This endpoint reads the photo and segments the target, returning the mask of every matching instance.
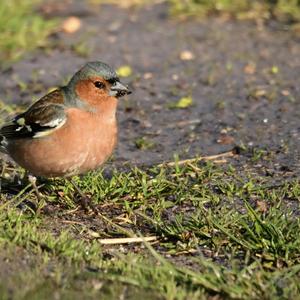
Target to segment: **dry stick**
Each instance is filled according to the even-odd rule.
[[[156,241],[158,238],[155,236],[151,236],[149,237],[141,237],[123,238],[117,238],[105,239],[101,239],[99,240],[100,244],[106,245],[121,244],[139,243],[145,242]]]
[[[130,238],[136,238],[134,237],[135,233],[130,230],[127,230],[121,226],[115,223],[103,215],[101,213],[97,212],[97,215],[100,217],[109,224],[114,227],[121,231],[122,233],[128,235],[126,236],[130,236]]]
[[[190,159],[182,160],[174,162],[170,162],[159,164],[158,167],[169,166],[181,165],[189,163],[191,163],[203,160],[216,160],[219,158],[229,157],[233,157],[234,155],[235,154],[231,151],[227,152],[226,152],[215,155],[199,157]]]
[[[41,195],[38,189],[39,188],[36,184],[36,182],[37,178],[34,176],[30,174],[28,175],[28,179],[30,183],[34,190],[37,197],[38,202],[37,205],[36,214],[39,215],[42,208],[45,202],[44,198]]]
[[[69,210],[65,212],[64,211],[64,215],[72,214],[77,211],[79,210],[80,206],[77,206],[76,208]]]
[[[225,159],[220,159],[212,161],[216,164],[220,164],[227,163],[227,160]]]

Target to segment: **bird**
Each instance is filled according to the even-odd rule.
[[[56,177],[72,178],[72,176],[83,174],[89,171],[97,169],[110,157],[116,145],[117,139],[117,126],[116,113],[118,98],[131,93],[127,85],[122,84],[115,70],[105,63],[100,61],[92,61],[87,63],[77,71],[66,85],[58,88],[44,96],[34,103],[25,111],[19,114],[0,128],[0,150],[6,153],[19,165],[28,171],[31,175],[49,178]]]

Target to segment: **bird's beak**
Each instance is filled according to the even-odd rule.
[[[121,97],[128,94],[131,94],[131,91],[128,89],[129,88],[118,81],[117,81],[111,86],[110,90],[109,95],[115,97]]]

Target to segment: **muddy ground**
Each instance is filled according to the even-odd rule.
[[[46,90],[54,86],[61,85],[84,63],[91,60],[101,60],[114,66],[129,65],[133,70],[133,75],[123,80],[133,88],[133,94],[124,100],[120,100],[119,111],[119,142],[114,161],[128,162],[132,165],[151,164],[166,160],[172,160],[174,152],[182,158],[192,157],[198,154],[210,155],[230,150],[236,145],[247,147],[258,147],[274,153],[272,161],[280,166],[295,171],[299,168],[300,130],[299,118],[300,114],[299,90],[300,52],[299,38],[293,35],[282,25],[274,24],[258,25],[253,22],[241,22],[212,18],[203,22],[191,21],[182,22],[169,18],[167,5],[163,4],[128,10],[105,5],[88,7],[77,2],[68,4],[42,6],[41,11],[49,17],[57,16],[66,17],[71,15],[78,16],[82,22],[81,30],[75,34],[55,33],[51,38],[51,45],[32,54],[17,63],[0,75],[0,98],[8,103],[16,103],[24,105],[44,94]],[[185,109],[169,108],[172,104],[182,97],[192,95],[193,105]],[[186,50],[191,51],[195,57],[189,61],[180,60],[180,53]],[[141,145],[136,145],[142,136],[147,141]]]

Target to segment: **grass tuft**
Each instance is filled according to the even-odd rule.
[[[35,10],[35,6],[39,1],[23,0],[12,0],[10,1],[1,1],[0,8],[0,29],[1,33],[0,42],[0,58],[2,62],[9,61],[13,61],[20,58],[25,53],[37,47],[45,46],[46,42],[46,38],[53,29],[56,22],[43,19]]]
[[[269,0],[260,1],[244,0],[212,0],[214,1],[206,0],[187,0],[183,1],[179,0],[169,0],[171,7],[171,14],[184,17],[194,17],[203,18],[213,14],[225,14],[242,19],[246,18],[255,19],[265,19],[276,18],[284,22],[300,22],[300,3],[296,0],[279,0],[275,1]]]
[[[237,175],[235,167],[231,165],[221,167],[212,163],[191,162],[180,166],[176,160],[174,165],[143,169],[135,168],[121,172],[92,172],[82,178],[74,178],[82,191],[91,196],[96,213],[81,211],[73,185],[61,179],[44,184],[42,191],[47,200],[47,204],[38,217],[31,209],[26,209],[26,201],[36,201],[34,193],[27,187],[9,200],[4,191],[1,196],[0,217],[0,247],[20,247],[49,262],[56,261],[58,275],[68,265],[72,271],[65,275],[67,279],[57,275],[58,281],[67,280],[69,287],[78,279],[70,275],[84,273],[86,268],[97,271],[88,272],[83,284],[88,285],[88,279],[110,282],[109,286],[120,285],[144,294],[151,293],[158,299],[197,299],[217,295],[222,298],[281,299],[293,298],[299,291],[300,258],[299,253],[300,241],[299,237],[300,223],[295,213],[299,204],[300,185],[298,180],[288,180],[275,184],[249,168]],[[147,236],[156,236],[160,239],[152,244],[111,246],[101,246],[99,239],[142,235]],[[54,215],[47,216],[47,205],[56,209]],[[10,182],[3,182],[3,191],[10,187]],[[8,181],[11,169],[3,169]],[[102,290],[105,295],[109,292]]]

